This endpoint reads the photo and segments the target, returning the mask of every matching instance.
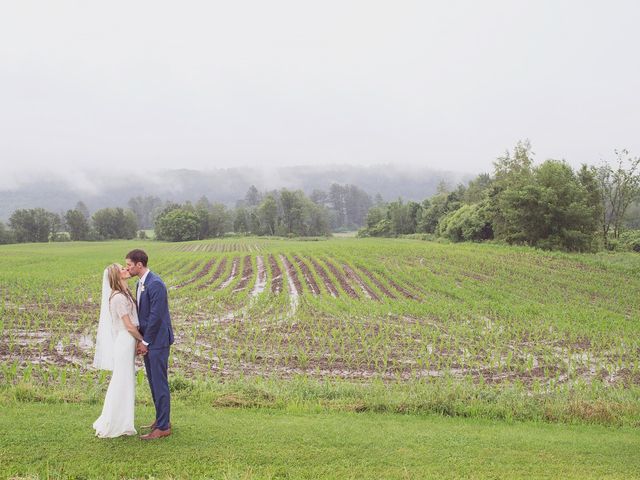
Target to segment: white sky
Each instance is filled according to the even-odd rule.
[[[492,161],[520,139],[530,138],[538,159],[563,158],[575,166],[613,157],[614,148],[627,148],[640,155],[640,36],[640,2],[608,0],[402,1],[172,1],[57,1],[0,0],[0,188],[31,173],[42,175],[47,169],[70,174],[91,166],[116,171],[173,168],[209,168],[248,165],[368,164],[411,164],[472,173],[491,170]]]

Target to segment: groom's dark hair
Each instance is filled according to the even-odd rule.
[[[126,255],[125,259],[129,259],[135,264],[139,262],[145,267],[147,266],[148,258],[147,253],[140,249],[135,249],[131,251]]]

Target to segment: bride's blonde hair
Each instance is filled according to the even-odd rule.
[[[110,287],[112,291],[110,299],[117,293],[121,293],[125,295],[129,301],[135,305],[132,294],[129,289],[121,280],[120,273],[123,267],[117,263],[113,263],[108,268],[108,278]]]

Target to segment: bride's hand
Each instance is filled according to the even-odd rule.
[[[137,350],[139,354],[144,356],[145,355],[148,353],[148,348],[141,342],[139,342],[137,349]]]

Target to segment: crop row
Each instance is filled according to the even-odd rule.
[[[168,285],[170,290],[180,290],[190,286],[196,291],[209,290],[223,290],[232,287],[232,293],[246,289],[251,284],[255,284],[258,276],[265,276],[270,291],[276,295],[285,290],[289,295],[296,296],[305,294],[318,295],[327,294],[334,298],[344,296],[358,300],[369,300],[380,301],[384,298],[394,300],[401,298],[416,300],[420,298],[415,287],[402,286],[397,282],[385,275],[374,273],[362,265],[351,265],[345,262],[328,257],[307,257],[295,254],[288,255],[282,253],[269,255],[223,256],[196,260],[187,264],[177,271],[167,270]]]
[[[261,246],[258,252],[242,247],[232,251],[224,250],[230,241],[219,241],[219,250],[175,250],[184,247],[217,244],[211,241],[180,245],[148,244],[152,269],[162,276],[168,287],[177,341],[172,350],[172,369],[188,376],[233,376],[253,374],[287,377],[299,374],[356,379],[380,378],[391,380],[457,378],[498,385],[520,383],[532,392],[546,392],[572,385],[636,388],[640,387],[640,331],[637,327],[640,281],[630,272],[580,257],[493,246],[451,246],[412,241],[265,242],[251,238],[236,243]],[[99,306],[101,273],[104,265],[120,258],[130,245],[117,243],[80,246],[68,245],[5,247],[0,265],[0,380],[24,374],[46,376],[50,372],[89,372]]]
[[[263,245],[256,243],[249,243],[241,242],[237,243],[227,242],[211,242],[207,243],[199,242],[196,243],[192,242],[187,243],[178,244],[170,248],[175,251],[186,252],[258,252],[263,249]]]

